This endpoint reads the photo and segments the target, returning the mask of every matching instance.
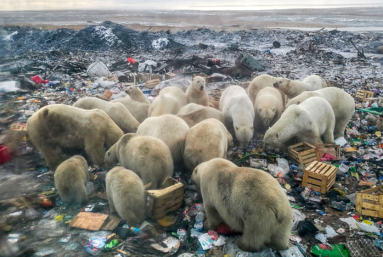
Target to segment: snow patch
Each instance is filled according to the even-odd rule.
[[[168,44],[169,40],[166,38],[158,38],[160,39],[153,40],[152,45],[153,48],[157,50],[163,49]]]
[[[14,31],[14,32],[6,36],[5,36],[4,40],[8,41],[12,40],[12,37],[18,34],[18,31]]]
[[[117,44],[121,44],[122,43],[114,33],[113,33],[111,28],[107,28],[103,26],[97,26],[95,29],[95,33],[101,38],[106,40],[108,45],[111,46],[117,42]]]

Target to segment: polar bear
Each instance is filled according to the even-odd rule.
[[[79,108],[87,110],[95,109],[99,109],[105,111],[114,122],[122,129],[124,133],[135,133],[140,123],[138,122],[124,105],[120,103],[114,103],[105,101],[95,97],[86,97],[77,101],[73,106]]]
[[[209,118],[213,118],[218,120],[223,123],[224,123],[224,117],[222,113],[214,108],[210,107],[203,107],[191,112],[190,112],[186,114],[177,114],[177,116],[181,118],[188,124],[190,128],[202,121],[207,119]]]
[[[264,132],[266,129],[275,124],[275,123],[280,117],[282,113],[283,109],[283,103],[281,95],[279,91],[272,87],[266,87],[259,91],[255,100],[254,105],[254,114],[255,112],[254,125],[256,131]]]
[[[186,114],[194,111],[205,107],[205,106],[198,104],[194,103],[190,103],[184,106],[179,110],[178,114]]]
[[[264,145],[265,150],[270,150],[270,148],[284,148],[294,140],[294,139],[300,142],[306,142],[313,145],[324,143],[333,143],[334,139],[335,116],[331,106],[326,100],[320,97],[312,97],[298,105],[293,105],[289,106],[274,125],[266,131],[264,138]]]
[[[75,203],[84,204],[88,202],[88,198],[86,189],[86,185],[89,179],[88,165],[85,159],[81,156],[75,155],[60,164],[56,170],[54,176],[54,181],[55,185],[60,197],[64,202],[71,203]]]
[[[334,138],[343,137],[345,129],[348,123],[353,115],[355,111],[355,102],[353,98],[347,93],[343,90],[335,87],[330,87],[314,91],[306,91],[295,97],[288,102],[287,107],[295,104],[299,104],[311,97],[320,97],[328,101],[334,111],[335,119]]]
[[[261,75],[256,77],[251,81],[249,86],[247,90],[249,96],[252,102],[253,103],[254,103],[257,96],[258,92],[264,88],[269,87],[273,87],[273,84],[277,82],[279,78],[274,77],[267,74],[263,74]],[[285,105],[285,94],[282,92],[278,90],[280,92],[282,99],[284,107]]]
[[[106,178],[106,188],[107,196],[111,213],[117,212],[121,219],[125,221],[129,226],[133,226],[137,225],[143,221],[145,217],[145,189],[143,183],[139,177],[132,171],[126,169],[122,167],[115,167],[107,173]]]
[[[150,117],[145,120],[139,127],[137,131],[137,135],[143,135],[155,137],[162,140],[169,148],[171,152],[174,163],[177,164],[181,163],[182,161],[184,150],[186,134],[189,129],[189,127],[186,122],[182,119],[174,115],[167,114],[157,117]]]
[[[161,140],[157,138],[149,136],[142,136],[132,133],[126,134],[106,152],[104,161],[107,168],[113,168],[118,162],[123,167],[136,173],[142,180],[145,186],[151,182],[151,186],[147,189],[159,189],[168,176],[172,176],[173,172],[173,162],[171,153],[168,146]]]
[[[112,100],[111,103],[120,103],[124,105],[138,122],[141,123],[148,117],[148,111],[150,104],[139,102],[132,99],[131,99],[129,95],[125,96],[127,97],[123,97]]]
[[[139,88],[138,86],[130,86],[126,88],[125,91],[130,97],[132,99],[136,101],[148,104],[150,104],[149,100],[147,98]]]
[[[55,170],[59,164],[63,161],[61,151],[65,149],[74,149],[79,148],[84,149],[90,163],[102,166],[104,163],[104,145],[108,149],[120,139],[123,135],[122,131],[105,112],[97,109],[91,110],[85,110],[62,104],[55,104],[43,107],[29,118],[27,122],[27,133],[29,139],[37,148],[45,159],[51,170]]]
[[[212,119],[207,119],[199,123],[190,129],[186,134],[185,147],[183,158],[185,166],[192,172],[196,166],[206,161],[216,158],[227,158],[227,152],[228,148],[234,145],[233,138],[224,125],[220,120]]]
[[[194,103],[199,104],[205,106],[209,106],[208,95],[206,89],[205,79],[203,77],[197,76],[192,79],[191,83],[187,89],[185,93],[188,103]]]
[[[246,93],[245,89],[239,86],[230,86],[224,90],[220,100],[220,108],[224,116],[225,121],[225,125],[229,131],[234,137],[235,134],[235,140],[239,142],[239,146],[243,149],[247,148],[248,143],[250,142],[253,137],[254,127],[253,129],[254,117],[255,115],[253,105],[249,97]]]
[[[263,171],[255,169],[242,167],[238,167],[233,163],[227,160],[219,158],[215,158],[199,165],[195,168],[192,174],[192,179],[201,190],[206,217],[204,227],[210,230],[216,230],[219,225],[223,222],[236,231],[243,232],[243,234],[236,242],[237,246],[244,251],[258,251],[265,245],[278,250],[286,250],[289,246],[289,240],[292,224],[292,213],[289,201],[286,195],[277,181],[269,174]]]
[[[317,75],[309,75],[311,76],[307,76],[303,81],[293,80],[292,80],[285,78],[278,78],[278,81],[273,84],[273,86],[284,93],[291,99],[297,96],[303,92],[306,91],[313,91],[321,89],[327,87],[327,83],[324,79]]]
[[[173,86],[169,86],[162,89],[157,97],[153,101],[149,108],[148,115],[150,117],[160,116],[164,114],[177,114],[181,108],[187,104],[187,99],[185,93],[179,88]]]

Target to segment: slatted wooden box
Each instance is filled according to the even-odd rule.
[[[362,191],[359,193],[357,193],[356,202],[356,211],[357,211],[359,215],[364,215],[374,217],[383,218],[383,186],[378,186],[373,188]]]
[[[314,161],[305,169],[302,182],[302,187],[307,187],[307,186],[311,187],[315,191],[319,192],[322,194],[326,193],[333,185],[335,182],[337,167],[323,163],[322,162]]]
[[[359,89],[357,92],[355,99],[361,101],[366,101],[368,97],[369,98],[374,96],[374,92],[366,90]]]
[[[325,153],[327,153],[335,157],[336,159],[334,160],[340,160],[340,146],[335,144],[316,144],[315,147],[317,147],[319,154],[320,158],[322,158]]]
[[[167,213],[178,210],[181,207],[184,196],[184,185],[181,183],[170,177],[168,177],[163,184],[164,189],[154,190],[146,190],[147,200],[147,212],[149,217],[155,220],[165,217]]]
[[[319,161],[321,160],[319,154],[318,149],[314,146],[305,142],[303,142],[288,147],[288,153],[290,157],[301,164],[305,166],[309,165],[311,162],[315,161]]]

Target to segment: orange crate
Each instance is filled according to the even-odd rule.
[[[337,167],[323,163],[322,162],[314,161],[305,169],[302,182],[302,187],[306,187],[308,186],[314,190],[323,194],[327,192],[332,186],[335,182]]]

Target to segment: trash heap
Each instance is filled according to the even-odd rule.
[[[335,31],[320,30],[315,32],[258,30],[229,33],[212,31],[205,29],[174,33],[161,32],[155,33],[133,31],[106,21],[99,26],[85,28],[78,32],[62,29],[50,32],[30,28],[6,27],[9,37],[0,41],[2,59],[0,63],[0,176],[0,253],[6,256],[222,256],[380,256],[383,251],[382,226],[383,213],[381,195],[383,175],[383,145],[381,131],[383,131],[382,72],[383,56],[375,53],[377,36]],[[256,135],[246,151],[234,148],[229,151],[229,159],[238,165],[264,170],[276,178],[287,194],[294,213],[290,248],[285,251],[275,251],[266,247],[258,253],[243,252],[234,243],[239,234],[223,224],[215,231],[208,231],[203,224],[205,215],[201,195],[181,166],[177,167],[166,192],[159,190],[147,191],[150,209],[146,221],[138,227],[128,227],[120,218],[110,214],[105,193],[105,177],[107,170],[94,166],[89,169],[91,179],[86,188],[91,201],[85,206],[70,206],[61,201],[54,186],[54,173],[45,166],[45,162],[26,136],[26,120],[42,107],[51,104],[72,104],[83,96],[94,96],[107,100],[125,96],[125,86],[138,85],[150,101],[162,88],[171,85],[186,89],[193,75],[203,75],[206,79],[210,102],[218,108],[221,92],[229,85],[240,85],[246,88],[253,77],[264,74],[300,79],[310,74],[318,74],[327,80],[329,86],[340,87],[355,97],[357,109],[343,137],[336,139],[333,145],[311,145],[303,143],[289,147],[288,151],[269,154],[263,153],[263,135]],[[166,196],[176,198],[172,205],[164,208]],[[255,42],[261,46],[255,50]]]

